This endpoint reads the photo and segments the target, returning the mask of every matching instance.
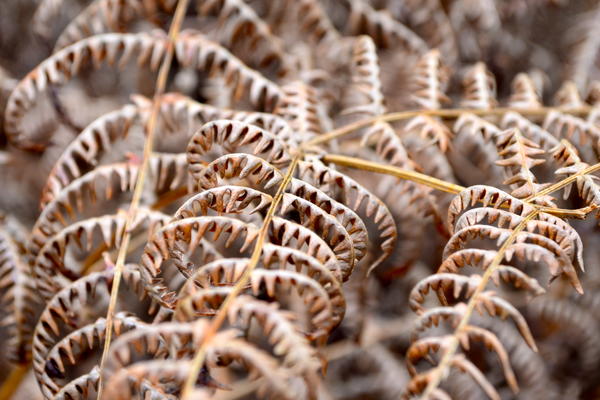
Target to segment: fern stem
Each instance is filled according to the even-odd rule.
[[[188,6],[189,0],[179,0],[169,31],[166,52],[159,69],[155,89],[151,113],[146,127],[147,135],[144,143],[143,158],[135,184],[134,192],[129,207],[123,235],[114,269],[114,275],[106,321],[105,340],[100,365],[100,371],[103,370],[111,343],[115,311],[119,288],[126,257],[131,239],[131,228],[134,224],[141,199],[153,149],[156,127],[160,106],[158,99],[165,91],[169,72],[174,54],[176,40],[180,31],[184,16]],[[102,399],[103,383],[100,373],[97,398]]]
[[[9,375],[5,380],[0,388],[0,400],[10,400],[16,391],[19,387],[22,381],[25,377],[30,368],[30,364],[19,364],[14,366]]]
[[[369,161],[358,158],[334,154],[327,154],[322,157],[323,162],[328,162],[344,166],[373,172],[386,174],[427,186],[442,191],[453,194],[457,194],[466,189],[465,187],[417,172],[379,163]],[[574,218],[581,219],[598,207],[594,205],[574,210],[541,206],[534,204],[529,204],[539,211],[566,218]],[[548,193],[557,190],[573,181],[576,176],[581,176],[600,168],[600,164],[596,164],[594,169],[590,167],[547,188],[546,190],[551,189]],[[542,191],[524,201],[528,202],[533,198],[542,195]]]
[[[362,119],[346,125],[319,136],[306,143],[306,146],[313,146],[325,143],[337,138],[347,135],[357,130],[371,125],[377,122],[391,122],[409,119],[420,115],[433,116],[449,119],[455,119],[465,113],[470,113],[479,116],[501,116],[509,112],[518,112],[523,115],[534,116],[543,116],[552,111],[558,111],[578,115],[584,115],[588,113],[592,110],[592,106],[576,107],[545,107],[526,109],[517,109],[509,107],[504,107],[489,109],[470,109],[466,108],[454,109],[424,110],[410,110],[390,113],[378,116]]]
[[[334,154],[327,154],[322,157],[322,161],[353,168],[390,175],[403,179],[411,181],[442,191],[453,194],[457,194],[464,190],[465,187],[449,182],[444,181],[428,175],[405,169],[352,157]]]
[[[422,398],[428,398],[439,385],[445,376],[452,360],[458,349],[460,342],[460,336],[468,326],[470,319],[477,303],[477,298],[485,289],[490,279],[499,266],[504,257],[505,253],[509,246],[513,244],[520,232],[526,227],[527,223],[537,216],[541,212],[536,209],[526,216],[515,228],[507,239],[503,243],[483,275],[480,282],[467,303],[467,307],[452,336],[450,344],[439,363],[430,373],[432,377],[429,381]]]
[[[150,207],[154,210],[159,210],[169,205],[185,196],[189,194],[189,191],[187,187],[180,187],[180,188],[168,191],[158,198],[157,201]]]
[[[240,278],[233,287],[231,291],[220,307],[217,313],[213,318],[203,337],[200,345],[194,356],[190,370],[183,388],[181,396],[182,400],[191,400],[192,389],[199,374],[205,359],[206,353],[206,347],[225,321],[229,307],[247,284],[254,270],[259,263],[262,250],[270,224],[275,214],[277,208],[283,197],[284,191],[291,181],[293,173],[297,167],[300,160],[303,156],[302,151],[298,151],[294,157],[276,193],[264,219],[248,265]]]
[[[93,272],[100,271],[105,264],[103,257],[108,248],[105,244],[102,244],[92,252],[83,262],[82,275],[87,275]],[[141,234],[136,237],[130,243],[128,249],[127,254],[130,254],[135,251],[144,246],[147,242],[147,237]],[[112,257],[118,255],[118,251],[114,250],[108,253]]]
[[[600,163],[597,163],[586,168],[574,174],[569,176],[562,180],[556,183],[551,185],[544,189],[532,195],[524,200],[528,202],[535,198],[549,194],[559,190],[568,185],[576,181],[580,177],[590,174],[596,171],[600,170]]]

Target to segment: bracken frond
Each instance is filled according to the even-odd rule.
[[[299,400],[418,399],[570,399],[594,397],[598,390],[599,265],[595,251],[599,229],[590,217],[600,206],[600,70],[598,66],[598,6],[589,1],[361,0],[43,0],[38,2],[6,0],[0,2],[0,202],[0,345],[0,399],[121,400],[139,399],[168,400],[262,398]]]

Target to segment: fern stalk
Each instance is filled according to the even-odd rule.
[[[11,399],[14,394],[27,374],[29,370],[29,363],[24,365],[16,365],[11,371],[9,375],[4,382],[0,388],[0,400],[7,400]]]
[[[220,307],[217,313],[212,319],[210,324],[207,330],[204,334],[200,345],[194,356],[190,370],[182,390],[182,400],[192,400],[193,386],[200,372],[205,359],[206,352],[206,348],[225,320],[230,306],[249,281],[253,271],[259,263],[262,250],[270,224],[275,214],[277,208],[283,197],[285,189],[291,181],[293,173],[297,167],[300,160],[303,156],[303,152],[301,148],[294,157],[286,173],[282,182],[279,186],[261,226],[258,237],[251,256],[249,263],[244,272]]]
[[[114,250],[109,252],[107,252],[108,249],[105,244],[102,244],[84,260],[83,264],[82,275],[87,275],[93,272],[102,270],[101,266],[106,264],[103,258],[105,254],[111,254],[111,260],[115,253],[118,257],[118,251]],[[130,241],[127,252],[129,254],[143,246],[147,243],[147,238],[143,234],[139,234],[137,237],[133,238],[133,241]]]
[[[126,257],[131,239],[131,228],[135,221],[142,194],[153,149],[157,118],[160,110],[160,104],[158,99],[165,91],[169,72],[174,54],[176,40],[180,31],[184,16],[188,6],[189,0],[179,0],[169,31],[166,53],[160,67],[157,78],[151,113],[146,129],[148,133],[144,143],[143,160],[136,180],[133,194],[128,211],[123,235],[114,269],[114,277],[112,285],[109,306],[107,311],[105,340],[100,365],[100,371],[102,371],[106,361],[110,347],[119,288]],[[102,377],[99,378],[97,399],[101,399],[103,388]]]
[[[438,190],[453,194],[458,194],[467,188],[450,182],[444,181],[428,175],[397,167],[365,160],[358,158],[334,154],[327,154],[322,157],[323,162],[328,162],[344,166],[373,172],[386,174],[427,186]],[[597,204],[574,210],[541,206],[530,203],[531,206],[542,212],[566,218],[572,218],[583,219],[588,214],[598,207]],[[600,169],[600,163],[589,167],[576,174],[569,177],[524,200],[529,203],[533,198],[554,192],[571,183],[578,177],[588,174]]]
[[[428,175],[386,164],[382,164],[348,156],[333,154],[327,154],[322,157],[323,161],[349,167],[362,169],[363,170],[391,175],[401,179],[408,180],[417,183],[442,191],[453,194],[457,194],[464,190],[464,187],[453,183],[444,181]]]
[[[172,190],[167,192],[158,198],[158,200],[150,207],[154,210],[159,210],[169,205],[175,201],[179,199],[188,194],[188,191],[186,187],[183,187],[178,189]]]
[[[578,178],[592,173],[600,170],[600,162],[590,166],[556,183],[551,185],[544,189],[532,195],[524,200],[528,202],[535,198],[546,195],[553,192],[557,191],[575,182]]]
[[[431,372],[432,378],[428,383],[422,398],[429,398],[438,387],[441,382],[445,377],[453,357],[458,349],[460,340],[459,337],[467,326],[477,303],[478,297],[485,289],[491,277],[497,270],[504,257],[506,251],[514,242],[519,233],[526,227],[528,222],[535,218],[541,212],[538,208],[526,216],[516,227],[502,245],[483,275],[480,282],[470,298],[464,313],[452,336],[450,344],[439,363]]]
[[[507,113],[516,111],[509,107],[500,107],[489,109],[463,108],[449,109],[417,110],[411,110],[391,113],[362,119],[346,125],[319,136],[307,142],[307,146],[313,146],[326,143],[330,141],[347,135],[359,129],[367,127],[378,122],[392,122],[404,120],[420,116],[432,116],[450,119],[455,119],[459,117],[464,113],[468,113],[479,116],[502,116]],[[577,107],[579,108],[567,107],[543,107],[518,110],[520,114],[531,116],[544,116],[552,111],[556,111],[578,115],[586,115],[594,108],[590,106]]]
[[[422,397],[429,398],[439,386],[440,382],[444,379],[453,357],[458,349],[459,343],[459,336],[468,325],[469,321],[477,302],[477,298],[485,289],[491,277],[497,270],[509,246],[513,244],[519,233],[525,229],[527,223],[543,212],[541,208],[536,208],[519,223],[504,242],[483,275],[476,289],[470,298],[465,311],[455,330],[450,344],[439,363],[431,373],[433,378],[429,382]],[[593,172],[600,169],[600,164],[596,164],[585,169],[574,175],[568,177],[529,197],[527,200],[552,193],[566,186],[571,183],[579,177]],[[588,208],[592,211],[597,205]],[[533,350],[538,351],[535,347]]]

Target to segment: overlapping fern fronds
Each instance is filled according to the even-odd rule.
[[[27,71],[0,72],[0,101],[6,150],[1,154],[0,171],[11,179],[5,190],[25,190],[16,182],[28,178],[40,211],[19,209],[7,193],[0,222],[0,298],[4,349],[0,356],[12,362],[12,373],[1,373],[0,398],[91,399],[209,399],[238,398],[325,399],[574,398],[596,392],[600,315],[593,311],[600,274],[595,252],[598,230],[592,216],[599,204],[600,136],[595,27],[587,21],[567,64],[555,63],[559,49],[526,38],[540,11],[561,22],[559,5],[510,1],[391,1],[95,0],[88,3],[65,0],[42,0],[27,27],[46,54],[26,62]],[[577,1],[578,19],[596,21],[599,7]],[[567,367],[582,367],[589,378],[583,379]],[[28,390],[24,379],[34,379],[40,390]],[[582,346],[564,350],[569,337]],[[561,70],[541,72],[558,64]]]

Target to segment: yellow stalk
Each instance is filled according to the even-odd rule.
[[[29,363],[24,365],[23,364],[15,365],[6,379],[0,388],[0,400],[10,400],[20,385],[29,370],[30,365]]]
[[[169,205],[187,195],[189,192],[187,187],[180,187],[180,188],[168,191],[158,198],[157,201],[150,207],[154,210],[159,210]]]
[[[594,172],[600,170],[600,163],[597,163],[586,168],[580,171],[575,174],[571,175],[564,179],[532,195],[525,199],[525,201],[530,201],[538,197],[550,194],[563,188],[576,181],[578,177],[580,177]]]
[[[538,210],[534,210],[523,219],[511,233],[509,237],[504,242],[496,254],[494,258],[482,276],[479,284],[467,303],[467,307],[452,336],[450,344],[439,363],[430,373],[432,377],[427,386],[423,395],[424,398],[428,398],[439,385],[445,376],[452,360],[458,348],[460,340],[460,336],[468,325],[470,319],[477,303],[478,297],[485,289],[490,279],[499,266],[504,257],[505,253],[509,246],[513,244],[519,233],[526,227],[527,223],[537,216],[541,212]]]
[[[326,163],[332,163],[353,168],[390,175],[403,179],[415,182],[439,190],[449,193],[457,194],[466,189],[465,187],[438,179],[421,173],[388,165],[369,161],[358,158],[334,154],[325,154],[322,159]]]
[[[504,108],[482,109],[469,109],[465,108],[457,109],[423,110],[411,110],[391,113],[359,120],[319,136],[306,143],[307,147],[325,143],[337,138],[347,135],[357,130],[371,125],[377,122],[391,122],[409,119],[420,115],[433,116],[449,119],[454,119],[465,113],[469,113],[480,116],[501,116],[509,112],[513,112],[518,111],[521,115],[536,116],[543,116],[552,111],[558,111],[578,115],[590,113],[592,106],[585,106],[576,108],[562,107],[545,107],[526,109],[517,109],[508,107]]]
[[[153,147],[157,121],[160,105],[157,99],[165,92],[168,76],[174,53],[175,45],[188,4],[189,0],[179,0],[169,31],[166,53],[159,70],[155,90],[151,114],[146,128],[147,134],[144,145],[143,159],[138,174],[128,212],[123,235],[114,269],[114,277],[111,289],[111,295],[106,320],[105,342],[100,364],[100,371],[104,367],[110,346],[119,288],[123,269],[131,238],[131,228],[134,224],[143,191]],[[100,377],[97,399],[101,399],[103,390],[103,383]]]
[[[327,154],[322,157],[323,162],[328,162],[344,166],[373,172],[386,174],[417,183],[439,190],[449,193],[457,194],[466,189],[465,187],[417,172],[379,163],[369,161],[357,158],[334,154]],[[541,206],[529,203],[534,207],[541,212],[547,213],[566,218],[574,218],[583,219],[588,214],[596,208],[596,206],[590,206],[573,210]],[[548,188],[549,189],[557,185],[557,190],[561,187],[565,186],[569,183],[563,183],[572,177],[570,177]],[[580,172],[579,176],[585,175],[584,171],[588,173],[593,172],[592,167]],[[534,197],[539,196],[541,192],[533,196]],[[595,169],[600,169],[600,164],[596,164],[599,166]]]
[[[284,192],[291,180],[294,172],[303,154],[300,150],[293,159],[276,193],[264,219],[248,265],[244,272],[220,307],[217,313],[212,319],[199,347],[194,356],[191,367],[182,391],[182,400],[192,400],[190,396],[193,392],[193,388],[204,362],[206,354],[206,347],[225,321],[229,307],[235,299],[242,291],[249,281],[253,271],[259,263],[262,250],[270,224],[275,214],[277,208],[283,197]]]

